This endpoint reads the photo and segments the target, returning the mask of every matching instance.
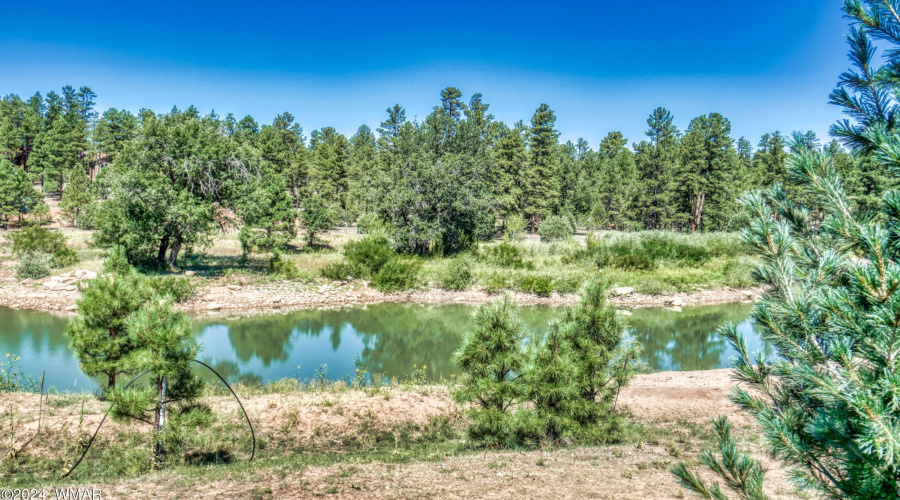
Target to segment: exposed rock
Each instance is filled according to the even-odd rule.
[[[682,312],[682,307],[678,306],[672,306],[674,307],[670,307],[664,308],[667,310],[675,312]]]
[[[630,295],[634,293],[635,289],[632,287],[618,287],[611,290],[612,295],[617,296],[621,296]]]
[[[81,278],[87,280],[91,280],[97,278],[98,274],[96,272],[92,271],[84,270],[82,273]]]
[[[27,285],[33,283],[33,280],[29,278],[27,278],[20,281],[21,286],[22,285]]]
[[[193,271],[185,271],[184,274],[184,276],[189,277],[195,276],[195,272]]]
[[[66,292],[67,291],[75,291],[77,290],[77,286],[73,285],[69,285],[65,287]]]
[[[77,306],[75,305],[70,305],[66,307],[65,306],[65,311],[77,311]]]
[[[227,287],[229,290],[236,291],[241,290],[241,286],[239,285],[228,284]]]
[[[748,298],[752,298],[755,296],[755,292],[751,290],[745,290],[741,291],[742,296]]]
[[[221,305],[215,302],[210,302],[206,307],[207,310],[217,310],[221,309]]]

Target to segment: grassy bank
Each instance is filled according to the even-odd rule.
[[[750,272],[757,263],[736,233],[601,232],[550,243],[528,236],[517,240],[482,242],[476,250],[450,258],[438,257],[404,260],[403,266],[414,266],[413,278],[401,288],[466,290],[479,289],[490,292],[515,291],[541,295],[575,293],[587,280],[600,278],[613,287],[633,287],[640,294],[661,294],[730,287],[737,289],[755,284]],[[336,277],[324,271],[330,267],[347,263],[344,251],[347,244],[362,238],[353,228],[343,228],[324,235],[315,247],[304,246],[298,239],[281,258],[286,264],[273,271],[269,256],[261,255],[243,257],[236,233],[225,233],[216,238],[210,247],[188,253],[178,262],[181,270],[195,272],[194,283],[200,287],[213,280],[245,285],[288,282],[301,286],[333,281]],[[77,269],[98,270],[105,252],[90,245],[92,232],[73,228],[61,228],[68,243],[78,254],[79,262],[53,273]],[[357,276],[354,281],[371,280],[371,276]],[[3,259],[14,259],[7,247]]]

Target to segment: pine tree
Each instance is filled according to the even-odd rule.
[[[376,138],[368,126],[362,124],[349,142],[349,156],[347,174],[347,194],[349,219],[354,220],[361,214],[371,211],[371,205],[375,196],[378,179],[384,173],[380,170],[377,159]]]
[[[661,229],[669,227],[676,210],[674,195],[674,177],[678,167],[678,148],[679,132],[669,111],[663,108],[656,108],[647,121],[649,128],[646,133],[648,140],[635,145],[635,161],[640,189],[637,200],[639,217],[647,229]]]
[[[44,203],[41,195],[35,188],[27,173],[21,168],[16,166],[4,159],[0,159],[0,218],[4,219],[4,224],[8,226],[13,217],[17,217],[20,222],[24,215],[31,212]]]
[[[277,116],[271,125],[264,125],[257,137],[257,145],[263,158],[271,164],[274,171],[283,177],[294,201],[296,208],[300,206],[304,190],[308,183],[308,153],[306,149],[302,128],[294,122],[294,116],[286,112]]]
[[[347,193],[348,187],[348,180],[347,171],[349,167],[349,143],[344,135],[339,133],[332,127],[326,127],[312,133],[310,144],[311,156],[310,183],[311,187],[327,204],[339,206],[344,211],[348,205]]]
[[[104,264],[104,274],[81,285],[82,296],[77,302],[79,314],[67,324],[66,333],[72,340],[72,346],[79,359],[81,370],[89,376],[106,376],[108,390],[115,388],[118,375],[134,373],[123,360],[138,346],[132,343],[133,339],[128,336],[125,327],[127,318],[145,304],[151,292],[132,268],[123,259],[124,254],[120,251],[114,251]]]
[[[191,362],[195,357],[198,347],[194,339],[187,316],[175,308],[171,300],[155,297],[137,311],[128,317],[125,326],[130,342],[137,347],[124,360],[125,365],[138,372],[149,371],[154,378],[152,387],[110,391],[109,398],[112,403],[111,411],[115,418],[124,419],[129,418],[152,423],[155,440],[153,464],[158,467],[164,457],[163,436],[166,427],[170,405],[191,403],[199,397],[202,389],[202,381],[191,372]]]
[[[716,112],[693,119],[682,140],[682,160],[676,179],[682,211],[679,215],[681,222],[693,231],[702,230],[713,230],[725,227],[730,219],[739,210],[734,198],[744,190],[739,176],[740,164],[730,135],[731,127],[730,121]]]
[[[567,309],[559,325],[560,333],[570,355],[573,373],[570,383],[576,388],[580,404],[573,408],[573,418],[578,424],[581,439],[586,441],[607,440],[618,431],[621,419],[615,408],[619,391],[626,386],[634,375],[640,347],[626,338],[626,325],[614,307],[607,302],[604,288],[597,281],[589,281],[582,291],[579,303],[575,306]]]
[[[495,209],[499,216],[503,218],[504,226],[509,218],[522,216],[524,208],[523,199],[523,181],[528,159],[525,141],[525,126],[520,122],[513,128],[505,128],[498,139],[496,146],[496,157],[487,175],[487,182],[491,186]]]
[[[581,399],[578,386],[572,383],[576,376],[576,372],[571,362],[569,349],[560,330],[560,323],[555,321],[551,325],[545,339],[537,347],[531,364],[525,375],[526,397],[533,405],[533,411],[525,418],[524,428],[518,431],[526,439],[538,441],[551,445],[557,445],[573,442],[578,431],[578,424],[574,417]]]
[[[90,187],[90,183],[88,177],[83,168],[76,166],[70,173],[67,185],[67,189],[64,191],[59,205],[62,211],[63,215],[70,219],[75,227],[79,227],[79,218],[89,207],[94,201],[94,197]]]
[[[525,215],[529,220],[532,234],[542,219],[550,215],[559,204],[559,189],[557,177],[556,152],[559,134],[555,127],[556,116],[547,104],[541,104],[535,112],[531,120],[531,126],[528,143],[529,149],[529,161],[523,185],[523,191],[525,203]]]
[[[596,195],[598,203],[602,205],[602,213],[605,214],[604,227],[624,229],[631,225],[636,216],[633,205],[634,201],[637,173],[633,154],[624,145],[628,142],[620,132],[610,132],[600,144],[600,167],[597,179]]]
[[[493,447],[508,445],[516,428],[510,410],[523,394],[525,389],[521,375],[528,362],[522,344],[527,332],[524,326],[515,315],[515,303],[506,295],[493,304],[479,307],[475,316],[475,330],[466,336],[461,347],[454,355],[454,361],[463,370],[465,379],[460,387],[453,392],[453,399],[460,403],[474,403],[468,413],[474,422],[467,430],[470,439],[477,445]]]

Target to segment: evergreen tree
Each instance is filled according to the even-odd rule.
[[[123,260],[124,252],[114,250],[104,263],[104,274],[81,285],[82,297],[77,301],[78,315],[67,324],[66,333],[72,342],[72,347],[79,359],[81,370],[89,376],[106,376],[108,390],[115,388],[118,375],[135,373],[123,360],[137,347],[125,330],[125,321],[149,299],[150,291],[132,268]]]
[[[527,166],[528,158],[525,141],[526,128],[520,121],[514,128],[504,128],[496,144],[496,157],[487,174],[487,181],[491,188],[494,205],[498,215],[503,218],[504,226],[510,217],[521,217],[524,209],[523,200],[523,188],[522,183]]]
[[[493,447],[508,445],[516,426],[509,411],[519,399],[525,390],[521,376],[527,364],[527,357],[522,345],[526,332],[524,325],[515,315],[515,304],[507,295],[493,304],[480,306],[475,315],[475,330],[465,337],[461,347],[454,355],[454,360],[464,373],[464,379],[461,386],[453,392],[454,401],[464,404],[473,404],[469,412],[473,422],[467,431],[469,438],[477,445]]]
[[[689,227],[693,231],[702,230],[713,230],[725,227],[738,208],[734,198],[744,190],[739,175],[740,164],[730,135],[731,127],[730,121],[716,112],[693,119],[682,140],[682,160],[676,181],[683,208],[680,215],[681,222]],[[704,216],[707,221],[704,225]]]
[[[153,386],[145,388],[136,388],[126,391],[116,390],[110,391],[109,398],[112,403],[111,411],[115,418],[124,419],[129,418],[152,423],[156,442],[154,451],[153,464],[157,467],[163,458],[163,433],[166,427],[170,404],[188,405],[200,396],[203,383],[191,371],[191,362],[195,357],[198,347],[190,327],[190,323],[186,315],[174,308],[171,300],[155,297],[144,306],[127,318],[125,326],[131,343],[139,347],[130,352],[124,363],[136,372],[150,371],[153,375]]]
[[[71,220],[74,226],[79,227],[79,219],[94,201],[94,197],[90,187],[90,183],[84,169],[77,165],[70,173],[67,188],[63,194],[59,205],[64,215]]]
[[[382,173],[377,160],[376,139],[370,128],[362,124],[349,142],[349,156],[347,174],[347,210],[349,214],[348,220],[353,220],[361,214],[368,212],[372,209],[372,203],[374,199],[378,180]]]
[[[637,173],[633,154],[624,147],[627,141],[620,132],[610,132],[600,144],[600,168],[597,180],[597,201],[602,207],[602,211],[595,210],[595,215],[605,214],[603,226],[621,229],[627,228],[636,217],[632,207],[633,199],[636,195],[635,189]]]
[[[311,134],[310,148],[312,155],[312,166],[310,174],[310,181],[312,189],[329,205],[337,205],[344,211],[348,207],[347,192],[348,188],[347,177],[349,158],[349,144],[345,136],[338,133],[333,127],[326,127]]]
[[[529,161],[523,185],[525,215],[529,219],[530,227],[533,234],[542,219],[553,213],[559,202],[559,189],[557,177],[556,154],[557,141],[559,136],[558,132],[555,128],[556,117],[548,105],[542,103],[537,109],[532,117],[528,143],[529,149]]]
[[[112,163],[118,154],[123,150],[126,143],[134,139],[138,132],[138,118],[126,110],[119,110],[115,108],[110,108],[103,113],[93,131],[93,140],[98,150],[104,155],[107,162]]]
[[[532,438],[552,445],[564,444],[572,441],[578,430],[578,425],[574,417],[581,398],[576,385],[572,383],[576,375],[570,359],[568,347],[565,342],[558,322],[552,322],[545,338],[536,349],[531,365],[525,374],[526,398],[534,404],[533,412],[529,414],[525,426]]]
[[[271,125],[263,126],[257,137],[257,146],[263,158],[271,165],[275,172],[283,177],[294,201],[294,205],[299,207],[302,199],[303,192],[308,183],[308,161],[305,140],[302,134],[302,128],[294,122],[294,116],[286,112],[277,116]]]
[[[292,205],[292,201],[282,177],[273,172],[260,178],[254,178],[244,185],[243,192],[236,203],[236,215],[241,218],[241,227],[238,237],[244,255],[257,251],[272,251],[277,252],[285,250],[288,242],[296,236],[296,211]]]
[[[17,217],[20,222],[24,215],[35,210],[44,203],[41,195],[35,188],[27,173],[22,169],[15,166],[7,160],[0,158],[0,217],[7,226],[13,217]]]
[[[679,132],[669,111],[663,108],[656,108],[647,121],[649,128],[646,133],[649,139],[634,146],[639,189],[638,206],[637,211],[646,229],[661,229],[669,227],[676,210],[673,192],[676,172],[678,168],[678,150]]]

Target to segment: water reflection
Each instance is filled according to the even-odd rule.
[[[393,378],[409,374],[414,366],[428,365],[428,377],[437,380],[457,374],[450,357],[472,326],[473,307],[456,305],[440,306],[401,304],[384,304],[375,306],[311,310],[236,319],[195,319],[193,325],[201,344],[200,359],[213,367],[229,380],[254,384],[288,377],[306,379],[314,378],[321,365],[326,365],[329,379],[338,379],[352,375],[356,369],[355,358],[367,372]],[[733,353],[723,338],[714,332],[723,321],[734,321],[750,340],[752,350],[765,348],[749,320],[751,306],[738,304],[684,309],[681,313],[659,309],[636,310],[629,318],[635,336],[644,346],[644,358],[653,370],[692,370],[724,367]],[[95,389],[98,384],[81,373],[64,335],[67,318],[44,313],[0,309],[0,353],[15,352],[22,357],[21,366],[39,378],[42,369],[48,369],[48,385],[61,390]],[[560,311],[545,307],[528,307],[521,310],[522,321],[533,331],[543,334],[549,320]],[[215,377],[208,373],[203,375],[211,380]]]

